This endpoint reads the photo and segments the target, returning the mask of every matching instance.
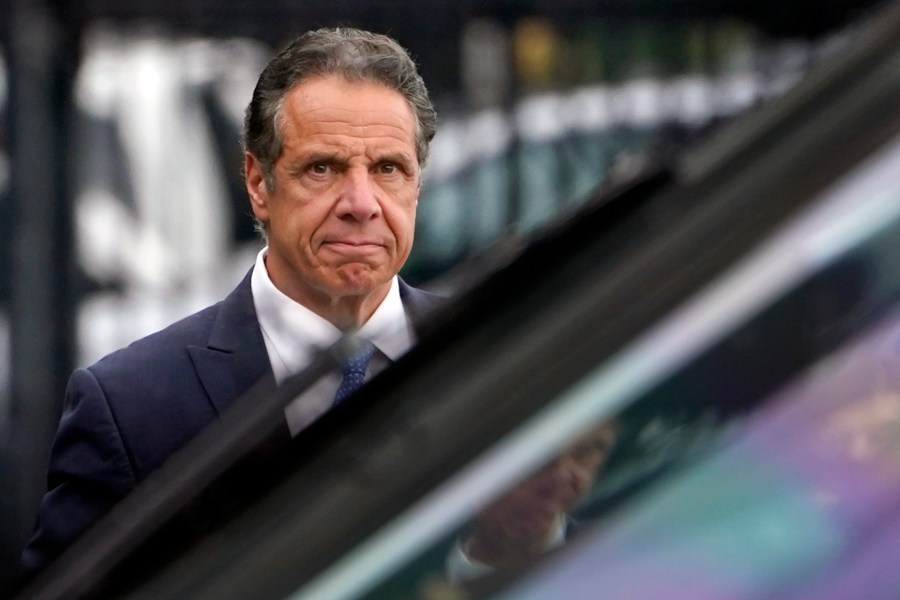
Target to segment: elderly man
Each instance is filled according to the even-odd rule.
[[[345,332],[354,331],[372,343],[361,363],[368,376],[405,352],[415,342],[414,317],[434,303],[434,297],[406,285],[397,275],[410,253],[422,170],[435,129],[436,116],[423,82],[408,54],[391,38],[353,29],[324,29],[301,35],[266,66],[257,83],[245,120],[245,176],[251,207],[267,242],[246,278],[221,302],[73,373],[50,463],[47,492],[41,506],[35,533],[22,556],[26,576],[41,568],[260,379],[280,381],[307,365],[316,349],[331,344]],[[286,424],[294,436],[358,383],[337,374],[322,381],[286,409]]]

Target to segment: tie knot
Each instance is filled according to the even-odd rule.
[[[360,349],[348,359],[342,368],[342,375],[346,376],[349,374],[365,374],[369,362],[376,349],[371,342],[365,341]]]

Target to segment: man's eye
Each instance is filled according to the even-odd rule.
[[[325,163],[316,163],[309,166],[309,171],[314,174],[321,175],[327,174],[329,170],[329,166]]]
[[[398,168],[396,164],[390,163],[386,163],[379,166],[379,172],[383,174],[393,174],[397,172]]]

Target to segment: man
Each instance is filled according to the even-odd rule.
[[[414,343],[414,317],[434,303],[434,298],[403,283],[397,276],[411,249],[421,174],[437,119],[422,80],[408,54],[391,38],[353,29],[325,29],[303,34],[269,63],[260,76],[245,118],[245,179],[252,209],[267,242],[248,275],[225,300],[74,373],[67,391],[63,416],[52,453],[48,478],[49,490],[42,501],[36,530],[22,557],[26,577],[45,565],[132,489],[261,379],[280,381],[306,366],[316,349],[334,342],[345,332],[355,332],[374,343],[368,374],[393,361]],[[286,410],[287,426],[294,435],[327,410],[343,390],[339,374],[321,381]]]
[[[536,562],[574,538],[581,526],[589,524],[570,516],[574,511],[585,507],[619,439],[619,421],[613,419],[592,425],[577,435],[543,466],[513,484],[477,511],[471,522],[444,538],[384,582],[373,592],[372,597],[387,598],[415,597],[424,599],[485,597],[494,594],[501,587],[533,566]]]
[[[604,421],[585,432],[540,470],[510,488],[477,513],[469,533],[463,536],[448,557],[446,573],[452,583],[461,583],[498,570],[513,570],[525,567],[546,552],[562,545],[568,536],[569,514],[586,498],[608,458],[618,436],[618,428],[615,421]]]

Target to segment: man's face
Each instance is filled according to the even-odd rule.
[[[259,162],[249,153],[245,158],[248,190],[255,215],[266,224],[269,242],[266,266],[273,283],[285,294],[312,309],[333,307],[344,301],[360,301],[374,310],[388,292],[391,280],[407,259],[412,245],[420,178],[415,142],[416,122],[409,104],[400,93],[373,82],[349,82],[338,76],[321,76],[302,82],[286,94],[279,124],[284,148],[274,167],[275,189],[267,190]]]
[[[585,497],[593,484],[598,473],[608,456],[616,437],[616,426],[612,423],[603,423],[593,428],[577,440],[541,470],[518,484],[480,513],[479,517],[488,530],[509,540],[525,540],[537,537],[543,541],[551,533],[558,518],[574,509]]]

